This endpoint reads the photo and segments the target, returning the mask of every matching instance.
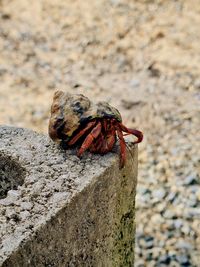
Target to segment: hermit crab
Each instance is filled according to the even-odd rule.
[[[104,154],[112,150],[113,147],[116,142],[118,136],[120,147],[120,169],[124,166],[126,158],[126,144],[124,138],[125,135],[129,135],[131,134],[137,137],[137,140],[133,143],[140,143],[143,138],[142,132],[135,129],[130,129],[123,125],[121,116],[118,110],[110,105],[106,102],[99,102],[96,104],[92,103],[88,98],[80,94],[71,94],[60,91],[54,93],[53,103],[51,109],[51,115],[49,123],[49,136],[54,141],[63,144],[66,148],[76,146],[80,147],[77,154],[79,157],[87,150],[94,153]]]

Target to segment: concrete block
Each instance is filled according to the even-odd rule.
[[[76,155],[76,150],[64,151],[50,140],[48,136],[41,135],[30,130],[18,128],[0,126],[0,133],[0,239],[0,266],[6,267],[47,266],[54,266],[58,267],[65,266],[120,267],[133,266],[134,260],[134,235],[135,231],[134,216],[135,197],[137,170],[137,146],[130,147],[130,151],[125,168],[119,171],[119,162],[116,145],[115,151],[104,156],[85,153],[81,161]]]

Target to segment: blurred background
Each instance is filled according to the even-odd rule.
[[[196,0],[137,0],[36,0],[31,2],[27,0],[0,0],[0,124],[11,125],[30,128],[46,134],[50,108],[54,91],[59,89],[74,93],[82,93],[94,101],[102,100],[107,101],[120,110],[125,125],[142,130],[145,136],[144,142],[139,145],[139,167],[136,205],[137,209],[136,256],[135,266],[200,266],[200,159],[199,155],[200,145],[200,2]]]

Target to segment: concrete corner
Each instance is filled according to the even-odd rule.
[[[117,267],[132,267],[134,263],[135,205],[135,197],[137,170],[137,147],[130,148],[131,154],[127,151],[128,157],[125,168],[119,171],[119,161],[116,151],[103,156],[86,153],[82,159],[77,158],[74,150],[63,151],[46,136],[24,129],[9,127],[0,127],[0,222],[1,226],[0,265],[4,267],[49,266],[64,267],[68,266]]]

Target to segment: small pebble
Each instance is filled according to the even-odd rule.
[[[176,257],[177,261],[182,265],[180,266],[192,266],[190,264],[190,260],[188,256],[186,255],[177,255]]]
[[[159,257],[159,263],[162,264],[170,264],[171,259],[170,258],[167,254],[165,255],[163,255]]]
[[[174,220],[174,225],[176,229],[180,229],[181,228],[183,224],[183,220],[179,219],[175,219],[177,220]]]
[[[188,250],[192,250],[192,248],[193,248],[191,244],[183,240],[178,240],[177,244],[176,242],[176,247],[179,249],[184,249],[188,251]]]
[[[169,219],[177,219],[177,216],[175,212],[171,210],[170,211],[169,209],[165,211],[163,215],[164,218]]]
[[[184,179],[183,184],[186,185],[193,185],[197,183],[197,178],[196,174],[192,174],[190,175],[189,175]]]
[[[166,197],[166,192],[164,188],[159,188],[161,189],[153,190],[152,195],[152,197],[160,201],[160,200],[164,199],[165,195]]]

